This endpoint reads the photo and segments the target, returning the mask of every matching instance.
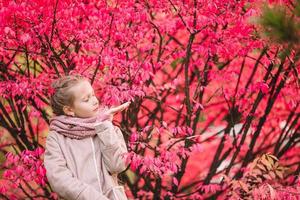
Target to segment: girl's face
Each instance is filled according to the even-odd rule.
[[[66,114],[82,118],[86,118],[95,116],[97,114],[99,107],[99,102],[95,95],[94,90],[89,82],[84,80],[80,82],[73,86],[70,90],[70,92],[72,92],[74,96],[74,101],[73,106],[66,106],[65,110],[64,110]]]

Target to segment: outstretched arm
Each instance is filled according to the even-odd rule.
[[[114,173],[119,173],[123,171],[126,167],[125,163],[124,156],[127,152],[127,148],[121,131],[118,127],[114,126],[111,121],[104,121],[96,126],[96,132],[97,134],[100,139],[100,148],[103,156],[104,162],[109,172]]]

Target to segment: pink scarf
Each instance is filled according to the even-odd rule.
[[[82,118],[74,117],[63,115],[55,116],[50,119],[50,131],[55,131],[58,133],[70,138],[75,139],[83,139],[85,138],[94,136],[96,133],[95,128],[95,124],[96,122],[100,122],[105,120],[108,119],[108,116],[99,112],[98,116],[87,118]]]

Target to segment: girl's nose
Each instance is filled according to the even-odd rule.
[[[98,99],[95,97],[94,97],[93,101],[93,105],[95,105],[99,103]]]

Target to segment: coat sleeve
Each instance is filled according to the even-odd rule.
[[[100,147],[107,170],[111,173],[119,173],[126,169],[126,166],[124,156],[128,151],[121,131],[118,127],[114,126],[111,121],[104,121],[96,126],[96,132],[100,139]]]
[[[67,167],[65,159],[61,151],[61,149],[57,141],[54,136],[50,133],[46,141],[46,145],[44,159],[44,163],[46,170],[46,174],[48,181],[54,192],[55,192],[61,197],[65,199],[72,200],[107,200],[109,199],[91,186],[81,181],[73,176],[71,171]]]

